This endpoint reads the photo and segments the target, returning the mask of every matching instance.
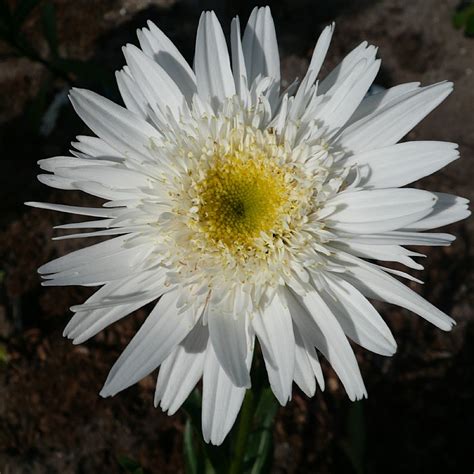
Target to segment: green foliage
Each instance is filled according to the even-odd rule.
[[[8,363],[9,359],[7,348],[2,344],[0,344],[0,367],[1,365],[5,365]]]
[[[341,443],[343,450],[351,464],[354,471],[358,474],[364,474],[366,471],[366,427],[364,413],[363,401],[359,401],[355,402],[351,402],[348,412],[346,422],[346,430],[344,438]]]
[[[250,434],[244,464],[247,468],[246,471],[252,474],[257,474],[270,472],[270,467],[273,450],[273,437],[272,433],[273,423],[278,407],[274,395],[268,386],[261,394],[259,403],[255,412],[255,424],[257,429]]]
[[[453,24],[456,29],[464,29],[465,35],[470,37],[474,37],[474,1],[469,1],[467,2],[463,2],[454,14],[452,20]]]
[[[270,472],[273,449],[273,436],[272,432],[274,419],[277,411],[277,402],[270,388],[264,387],[255,391],[247,391],[241,411],[232,431],[222,445],[217,447],[204,443],[202,438],[200,417],[201,405],[201,397],[198,390],[194,391],[185,403],[183,408],[188,416],[184,430],[183,447],[186,474],[262,474]]]

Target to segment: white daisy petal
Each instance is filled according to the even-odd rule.
[[[377,311],[359,291],[351,285],[343,280],[327,275],[325,279],[332,295],[327,295],[324,299],[326,303],[331,309],[345,333],[351,339],[368,350],[382,355],[390,356],[395,353],[397,345],[390,330]]]
[[[197,33],[195,59],[195,67],[197,82],[197,89],[201,98],[206,101],[216,98],[219,102],[235,94],[235,87],[225,38],[218,20],[214,12],[206,12],[201,15]]]
[[[208,349],[204,367],[203,382],[202,409],[202,428],[204,440],[209,443],[216,445],[220,445],[223,441],[232,427],[236,419],[244,398],[246,389],[243,387],[235,387],[221,366],[211,344]],[[247,360],[248,367],[250,368],[251,354]]]
[[[313,84],[315,81],[320,71],[322,65],[326,56],[331,41],[335,26],[334,22],[331,26],[326,26],[319,37],[313,52],[312,56],[305,79],[306,79],[309,84]]]
[[[74,88],[71,92],[70,98],[75,110],[89,128],[118,152],[132,159],[150,160],[149,149],[152,144],[161,142],[161,136],[150,124],[135,114],[90,91]]]
[[[364,41],[344,58],[338,66],[332,70],[325,79],[321,81],[318,90],[319,94],[323,94],[330,93],[332,89],[337,87],[340,83],[344,82],[350,72],[358,62],[372,58],[376,52],[376,48]]]
[[[130,72],[128,66],[122,70],[116,72],[116,80],[122,98],[127,109],[147,120],[148,115],[147,111],[148,103],[145,97]]]
[[[234,385],[249,388],[250,386],[250,377],[248,369],[246,365],[246,360],[249,346],[247,341],[246,326],[246,319],[245,315],[237,315],[229,314],[220,310],[219,306],[215,308],[211,307],[207,312],[210,337],[215,352],[220,364]]]
[[[445,82],[422,88],[406,93],[388,104],[373,115],[361,119],[342,131],[337,140],[337,144],[344,149],[350,150],[354,153],[370,150],[394,144],[402,138],[452,92],[453,87],[452,83]]]
[[[94,336],[103,329],[161,296],[166,290],[164,286],[164,269],[154,269],[135,275],[124,281],[110,282],[105,285],[95,293],[83,304],[71,308],[75,313],[64,330],[63,335],[73,340],[73,344],[79,344]]]
[[[402,307],[414,312],[441,329],[447,331],[452,328],[454,321],[448,316],[439,310],[409,288],[373,265],[351,256],[347,254],[338,254],[338,259],[346,262],[349,264],[347,273],[340,276],[350,282],[366,296],[388,302]]]
[[[88,156],[86,157],[92,157],[100,159],[103,157],[109,158],[110,157],[114,157],[114,160],[118,160],[123,161],[123,157],[120,157],[115,148],[112,147],[108,144],[102,139],[97,137],[89,136],[81,136],[76,137],[77,141],[72,143],[73,147],[81,153]]]
[[[162,296],[139,330],[113,366],[101,392],[101,396],[105,397],[114,395],[135,383],[157,368],[194,327],[200,309],[191,308],[178,314],[176,306],[177,301],[180,296],[180,290],[174,290]]]
[[[456,144],[445,142],[435,142],[419,141],[417,142],[406,142],[353,155],[344,161],[345,166],[357,165],[361,178],[358,186],[368,188],[390,188],[404,186],[435,172],[458,158],[459,154]],[[397,162],[397,167],[392,165]]]
[[[122,49],[131,73],[138,86],[152,109],[162,117],[166,119],[168,108],[178,119],[183,105],[184,96],[174,81],[161,66],[147,56],[139,49],[132,45],[128,45]]]
[[[159,403],[162,409],[170,415],[174,414],[181,406],[202,376],[209,338],[207,328],[201,324],[198,323],[187,336],[162,363],[158,376],[154,400],[155,407]]]
[[[145,28],[137,32],[141,48],[146,54],[157,62],[170,78],[171,77],[188,101],[190,100],[197,91],[196,84],[196,77],[190,66],[176,47],[168,37],[152,22],[148,20],[147,24],[149,29]]]
[[[331,208],[335,208],[334,212],[326,219],[326,223],[332,228],[345,232],[358,233],[383,232],[394,230],[418,221],[429,214],[438,199],[433,193],[415,189],[385,189],[383,190],[348,192],[338,194],[326,204]]]
[[[367,92],[374,79],[377,74],[380,67],[380,60],[376,61],[371,57],[367,59],[363,59],[356,63],[344,80],[339,82],[337,87],[334,87],[331,95],[328,94],[328,99],[319,107],[319,111],[314,116],[315,120],[320,120],[330,129],[337,129],[343,125],[353,113]]]
[[[295,338],[295,356],[294,379],[295,382],[298,386],[308,397],[312,397],[315,393],[316,389],[316,382],[314,374],[308,355],[306,348],[299,332],[298,328],[294,325],[293,329]]]
[[[312,345],[317,347],[326,357],[340,378],[348,395],[351,400],[360,399],[367,395],[366,391],[355,356],[344,333],[335,317],[315,290],[304,296],[297,297],[286,289],[285,297],[292,316],[301,333],[312,339]]]
[[[399,97],[407,93],[419,88],[420,84],[419,82],[412,82],[399,85],[390,88],[367,96],[363,99],[358,107],[355,111],[346,125],[347,126],[363,118],[374,114]]]
[[[316,388],[315,379],[317,382],[321,389],[324,390],[325,386],[323,375],[319,359],[314,346],[309,342],[308,337],[301,333],[296,324],[294,322],[293,328],[295,339],[295,367],[294,378],[295,382],[305,394],[309,397],[314,395]]]
[[[255,7],[251,14],[244,32],[242,43],[248,80],[250,85],[259,75],[273,78],[278,84],[280,80],[280,64],[277,40],[273,20],[268,6],[259,8]]]
[[[261,346],[264,359],[271,387],[280,404],[284,406],[291,399],[295,362],[295,341],[293,333],[293,328],[291,316],[288,309],[281,300],[280,296],[276,294],[270,303],[263,312],[254,314],[252,320],[252,324]]]
[[[242,46],[239,17],[237,17],[232,20],[231,27],[231,41],[232,63],[232,70],[235,84],[236,92],[246,104],[248,99],[248,82],[246,69]]]
[[[364,235],[356,235],[351,237],[351,242],[360,243],[367,245],[407,245],[430,246],[446,246],[451,244],[456,239],[453,235],[442,233],[428,233],[410,232],[395,231],[378,234]]]
[[[420,270],[424,269],[421,265],[416,263],[411,257],[416,256],[420,257],[424,255],[410,251],[398,245],[377,243],[375,246],[373,241],[365,242],[359,242],[354,239],[346,239],[342,238],[332,244],[334,247],[339,248],[351,254],[369,259],[398,262],[416,270]]]
[[[434,193],[438,199],[431,213],[422,219],[413,224],[409,225],[404,228],[408,231],[421,231],[440,227],[459,221],[468,217],[471,213],[468,209],[468,205],[469,201],[467,199],[444,193]]]

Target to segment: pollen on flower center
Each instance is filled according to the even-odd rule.
[[[232,150],[232,152],[223,156],[215,157],[213,165],[208,169],[205,179],[199,185],[200,196],[199,219],[204,230],[214,241],[224,243],[227,247],[248,246],[263,233],[271,233],[276,230],[289,198],[289,191],[283,171],[274,160],[268,158],[264,153],[253,150]]]

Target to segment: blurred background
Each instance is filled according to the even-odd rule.
[[[71,221],[68,216],[27,208],[22,203],[28,200],[45,200],[77,205],[98,204],[90,197],[47,189],[36,181],[38,159],[68,153],[69,143],[77,134],[90,134],[71,108],[66,95],[71,86],[86,87],[119,101],[113,73],[124,64],[120,47],[129,41],[137,45],[135,30],[151,19],[170,37],[191,62],[197,23],[201,9],[215,9],[227,33],[230,20],[237,13],[246,22],[254,1],[103,0],[0,0],[0,473],[184,473],[182,458],[183,414],[168,417],[152,406],[155,374],[112,399],[103,400],[97,395],[112,364],[146,316],[146,309],[109,328],[84,345],[74,346],[60,335],[69,317],[68,306],[84,301],[90,290],[77,288],[40,288],[36,267],[83,244],[79,241],[52,242],[52,226]],[[442,229],[458,236],[451,248],[424,248],[426,270],[419,275],[426,285],[413,284],[413,288],[456,319],[457,325],[451,333],[443,333],[409,312],[388,305],[379,308],[393,330],[399,347],[395,357],[385,358],[356,349],[370,398],[351,404],[331,369],[326,365],[326,391],[309,400],[296,387],[292,402],[278,413],[275,431],[272,473],[472,473],[474,468],[473,439],[474,415],[474,322],[473,223],[473,219]],[[375,82],[383,88],[409,81],[421,81],[423,85],[446,79],[454,81],[456,91],[409,135],[408,139],[432,139],[459,142],[462,159],[415,185],[472,198],[474,174],[474,3],[455,0],[281,0],[269,2],[277,28],[284,82],[304,75],[318,34],[327,23],[336,20],[336,30],[323,75],[364,39],[378,46],[383,68]]]

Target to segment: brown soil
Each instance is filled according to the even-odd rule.
[[[100,399],[98,393],[111,365],[146,316],[145,310],[108,329],[84,345],[74,346],[60,335],[69,317],[68,307],[83,300],[89,292],[81,288],[40,288],[36,268],[47,260],[82,245],[79,241],[51,243],[52,227],[67,218],[47,211],[25,209],[21,202],[32,199],[81,204],[91,200],[76,193],[51,192],[35,183],[36,159],[67,152],[69,140],[85,129],[66,106],[52,135],[41,137],[24,127],[24,109],[35,96],[46,73],[43,67],[22,58],[8,58],[0,61],[2,172],[0,178],[0,345],[6,353],[0,363],[0,473],[122,473],[118,460],[122,455],[137,460],[149,473],[183,473],[182,452],[183,414],[168,417],[153,407],[154,375],[111,399]],[[397,355],[387,359],[356,349],[370,398],[355,405],[349,402],[331,369],[326,369],[327,389],[310,400],[295,390],[292,402],[278,412],[272,473],[472,473],[474,466],[472,453],[474,329],[473,301],[474,287],[472,232],[473,219],[445,229],[459,236],[451,248],[422,249],[428,255],[422,277],[426,284],[415,289],[458,321],[453,331],[445,334],[412,314],[394,307],[380,306],[399,344]],[[331,67],[364,38],[377,45],[384,65],[377,82],[385,86],[416,80],[426,84],[445,79],[455,81],[455,93],[412,133],[409,138],[458,141],[463,158],[421,184],[426,188],[473,197],[474,130],[472,123],[474,100],[474,42],[452,27],[451,18],[457,0],[315,1],[272,1],[286,80],[303,74],[314,42],[323,25],[336,18],[337,28],[326,68]],[[149,18],[155,19],[190,58],[198,15],[193,2],[112,0],[91,1],[56,0],[61,50],[71,56],[98,61],[112,71],[122,63],[120,45],[134,40],[134,30]],[[245,5],[208,1],[201,4],[217,6],[222,19],[239,12],[245,18],[252,2]],[[27,34],[41,43],[37,12],[26,24]],[[0,54],[8,53],[8,47],[2,45]],[[65,86],[56,80],[55,91]],[[350,461],[350,452],[356,452],[354,463]],[[113,97],[116,91],[101,91]]]

